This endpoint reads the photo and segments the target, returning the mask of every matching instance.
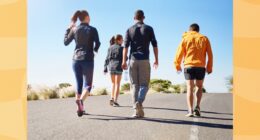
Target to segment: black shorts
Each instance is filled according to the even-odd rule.
[[[184,75],[186,80],[203,80],[205,76],[206,69],[201,67],[188,67],[190,68],[185,68],[184,71]]]

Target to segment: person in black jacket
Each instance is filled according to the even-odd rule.
[[[82,11],[76,11],[73,16],[71,20],[71,24],[68,29],[67,29],[65,34],[64,43],[67,47],[74,39],[76,45],[73,56],[73,70],[75,75],[77,88],[76,95],[76,101],[78,108],[78,116],[82,116],[84,112],[84,107],[83,103],[86,98],[90,93],[92,86],[93,75],[94,67],[94,52],[96,52],[97,53],[100,46],[100,43],[98,34],[97,29],[89,25],[90,19],[88,12],[84,10],[80,10]],[[77,19],[81,21],[80,25],[76,26]]]
[[[135,24],[129,28],[126,32],[125,41],[124,40],[125,45],[123,51],[123,59],[122,66],[123,70],[128,68],[126,60],[128,52],[128,48],[130,48],[130,56],[129,73],[132,90],[133,94],[132,99],[133,97],[133,106],[135,110],[134,111],[133,117],[135,118],[144,117],[143,103],[145,99],[147,93],[149,89],[150,76],[151,72],[149,57],[150,55],[149,47],[151,43],[153,47],[154,57],[155,59],[153,65],[155,69],[157,69],[159,64],[158,57],[158,47],[157,42],[154,31],[152,27],[144,23],[145,15],[144,17],[144,12],[141,10],[137,10],[135,13],[134,20],[135,18]]]
[[[122,64],[122,60],[123,54],[122,56],[123,51],[122,42],[123,44],[123,39],[122,35],[118,34],[118,35],[113,36],[110,41],[110,46],[108,50],[107,56],[105,62],[104,68],[104,72],[106,73],[108,72],[107,68],[108,66],[111,75],[112,87],[112,91],[111,96],[110,105],[115,107],[119,106],[118,102],[117,101],[120,89],[120,84],[123,70],[121,66]]]

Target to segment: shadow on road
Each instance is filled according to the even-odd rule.
[[[205,127],[216,128],[229,129],[233,129],[233,125],[221,124],[214,123],[202,122],[196,122],[192,121],[180,120],[168,119],[152,118],[144,118],[144,120],[149,121],[163,123],[174,124],[189,125],[195,125]]]
[[[233,125],[223,124],[212,123],[204,122],[198,122],[183,120],[168,119],[156,118],[143,118],[139,119],[128,117],[119,116],[105,115],[92,114],[88,114],[88,116],[98,116],[99,118],[94,118],[92,117],[87,119],[97,120],[108,121],[129,120],[135,120],[144,121],[153,122],[169,124],[173,124],[188,125],[195,125],[203,127],[217,128],[226,129],[233,129]],[[102,117],[104,117],[105,118],[100,118]],[[206,118],[208,117],[203,117]]]
[[[198,118],[209,119],[222,120],[233,120],[233,118],[224,118],[214,117],[210,117],[202,116]]]
[[[163,110],[176,111],[187,112],[187,110],[183,109],[179,109],[169,108],[165,108],[151,107],[143,107],[146,109]],[[215,114],[230,115],[234,115],[231,113],[222,113],[218,112],[206,111],[201,111],[201,113]],[[121,106],[119,107],[132,108],[132,106],[131,106]]]

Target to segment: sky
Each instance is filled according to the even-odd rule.
[[[146,18],[144,22],[153,27],[158,42],[159,54],[159,68],[156,70],[152,69],[151,74],[151,78],[164,79],[170,80],[174,84],[181,84],[185,82],[183,73],[177,74],[174,68],[173,63],[174,58],[183,33],[188,30],[190,24],[194,23],[198,23],[201,29],[201,33],[207,36],[210,40],[214,56],[213,71],[212,75],[206,75],[204,86],[208,92],[221,93],[228,92],[225,79],[233,74],[233,41],[232,4],[232,0],[197,0],[196,2],[193,0],[126,0],[76,0],[28,0],[28,80],[28,84],[37,85],[45,85],[50,86],[65,82],[75,85],[75,80],[72,68],[72,57],[75,44],[74,42],[65,47],[63,42],[65,31],[70,23],[70,18],[76,10],[88,10],[91,20],[90,25],[96,27],[98,31],[101,44],[98,54],[95,57],[95,64],[93,84],[95,88],[100,87],[104,87],[109,88],[111,83],[109,75],[103,75],[103,67],[105,58],[109,44],[109,39],[116,34],[121,34],[124,36],[127,29],[134,24],[134,13],[138,8],[143,10]],[[153,63],[154,59],[152,51],[152,47],[150,47],[150,62]],[[122,84],[128,81],[122,80]]]

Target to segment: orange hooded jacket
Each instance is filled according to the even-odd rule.
[[[209,41],[207,37],[197,32],[193,31],[188,31],[190,32],[185,32],[183,35],[182,41],[178,48],[175,58],[174,63],[177,70],[180,71],[181,69],[181,63],[184,56],[184,66],[185,68],[190,67],[204,67],[206,66],[206,70],[209,74],[210,73],[212,72],[213,62],[213,56],[211,46]],[[208,57],[208,59],[207,66],[206,64],[206,53]]]

